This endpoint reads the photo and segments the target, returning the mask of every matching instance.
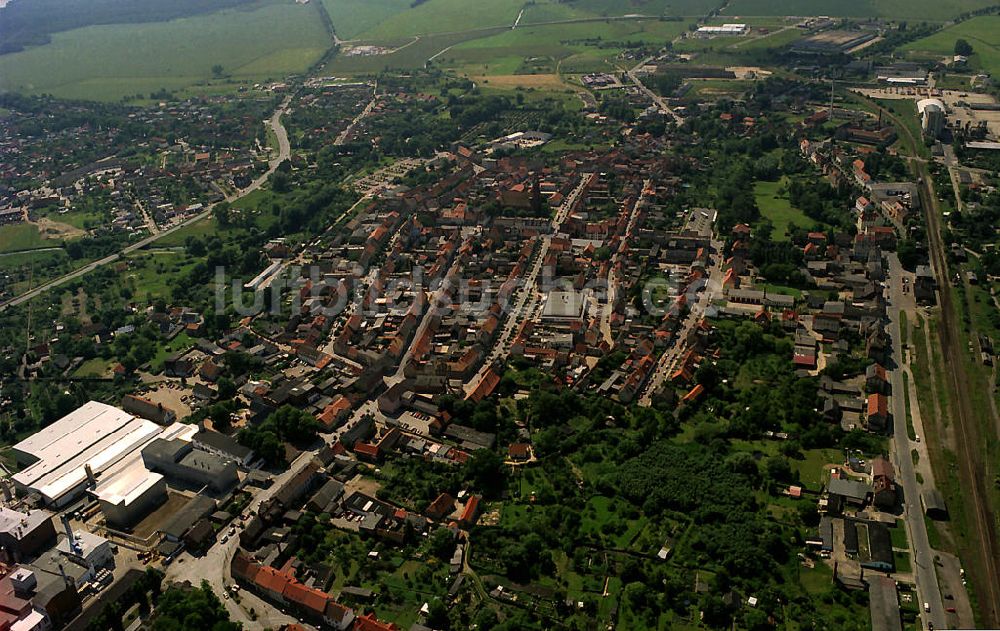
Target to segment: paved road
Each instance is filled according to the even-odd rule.
[[[958,395],[951,398],[951,408],[959,473],[965,496],[963,509],[971,511],[974,531],[970,538],[970,545],[975,546],[980,561],[969,569],[973,586],[977,593],[982,625],[989,627],[1000,627],[1000,549],[988,490],[987,463],[983,462],[982,444],[991,437],[984,436],[969,397]],[[961,393],[970,387],[966,369],[966,336],[960,325],[957,310],[953,305],[946,246],[942,237],[942,215],[932,179],[925,163],[914,161],[915,171],[921,181],[921,195],[926,223],[931,265],[938,285],[937,294],[941,317],[938,333],[940,346],[944,360],[946,383],[942,385],[953,393]],[[918,141],[896,115],[880,107],[883,115],[901,130],[904,140],[915,155]]]
[[[666,104],[666,100],[644,85],[637,74],[637,70],[651,61],[654,57],[648,57],[635,66],[628,70],[626,74],[641,91],[647,95],[662,112],[672,117],[678,125],[683,123],[684,119]]]
[[[215,205],[211,204],[202,212],[176,225],[124,247],[117,253],[94,261],[74,271],[45,283],[36,288],[0,304],[0,312],[33,299],[41,294],[79,278],[99,268],[118,260],[124,255],[144,248],[162,238],[199,221],[210,215]],[[270,160],[268,170],[245,188],[227,197],[226,201],[233,201],[259,189],[267,180],[281,162],[290,156],[290,145],[286,130],[280,120],[288,107],[291,97],[287,97],[266,123],[275,132],[279,145],[278,155]]]
[[[359,123],[372,112],[378,101],[377,91],[378,87],[377,80],[373,87],[372,98],[366,106],[349,124],[337,137],[333,144],[338,146],[344,144],[357,125]]]
[[[465,384],[464,391],[467,396],[475,391],[493,363],[509,354],[515,331],[519,328],[522,318],[527,318],[528,314],[533,312],[537,295],[537,280],[551,244],[551,235],[544,235],[541,239],[541,246],[536,254],[528,275],[523,279],[518,279],[520,283],[512,308],[506,317],[500,333],[489,354],[477,374]],[[558,209],[552,221],[552,234],[558,234],[562,224],[582,193],[595,178],[597,174],[590,173],[582,175],[580,183],[566,197]]]
[[[902,486],[904,498],[904,520],[912,554],[911,561],[917,585],[919,603],[930,603],[930,613],[922,613],[925,622],[932,621],[935,629],[947,629],[947,620],[934,563],[934,551],[930,546],[920,498],[920,489],[911,455],[910,441],[907,432],[904,387],[903,378],[902,341],[900,327],[900,306],[903,302],[902,280],[903,270],[895,253],[888,255],[889,269],[888,282],[890,297],[890,305],[888,310],[889,324],[888,331],[892,340],[892,366],[888,366],[892,391],[893,436],[891,451],[897,475],[897,482]],[[911,407],[917,403],[911,400]]]
[[[216,542],[203,557],[195,557],[183,552],[165,571],[167,580],[174,582],[189,581],[197,586],[204,579],[220,598],[234,582],[231,573],[231,562],[239,546],[238,534],[224,543]],[[293,617],[280,612],[277,608],[245,590],[240,590],[240,604],[231,599],[223,600],[224,605],[234,621],[242,623],[247,631],[260,630],[300,622]],[[259,492],[246,510],[257,510],[263,502],[271,498],[285,482],[301,471],[314,458],[315,452],[303,452],[291,465],[288,470],[275,477],[272,486]],[[252,607],[257,615],[257,620],[252,620],[249,611]]]

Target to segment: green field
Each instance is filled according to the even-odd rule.
[[[43,238],[35,224],[23,223],[0,226],[0,252],[11,252],[29,250],[47,247],[59,246],[61,242]]]
[[[339,38],[344,39],[352,39],[373,28],[389,18],[410,8],[413,0],[321,0],[329,15]]]
[[[771,0],[732,0],[723,14],[735,18],[743,14],[752,16],[773,15],[850,17],[881,17],[911,20],[946,21],[962,13],[990,6],[996,3],[992,0],[952,0],[948,2],[938,2],[931,0],[847,0],[835,3],[831,3],[824,0],[786,0],[782,2],[775,2]]]
[[[980,69],[995,76],[1000,72],[1000,15],[977,17],[946,28],[928,37],[907,44],[902,49],[912,56],[937,59],[953,56],[956,39],[965,38],[973,47],[974,53],[970,58],[970,67]]]
[[[380,22],[373,28],[362,34],[361,38],[368,40],[389,40],[429,34],[461,32],[484,28],[508,26],[512,25],[524,3],[523,0],[429,0],[407,11],[394,15]]]
[[[330,42],[316,6],[271,1],[253,10],[229,10],[166,22],[85,27],[55,34],[51,43],[0,57],[0,89],[33,93],[51,93],[59,97],[99,100],[116,100],[138,94],[144,95],[161,89],[178,90],[208,81],[212,76],[212,67],[219,63],[229,79],[257,81],[282,78],[288,74],[304,71],[326,52]]]
[[[521,27],[515,30],[505,30],[493,35],[460,43],[436,59],[436,63],[472,75],[497,75],[547,73],[573,73],[612,68],[611,63],[626,43],[645,43],[661,45],[677,36],[685,28],[683,23],[654,20],[633,20],[635,21],[593,22]],[[601,39],[601,46],[594,45]]]
[[[787,240],[789,236],[788,232],[791,227],[810,228],[818,223],[807,216],[800,210],[792,206],[787,195],[778,191],[787,184],[787,180],[783,178],[776,182],[756,181],[754,189],[757,204],[763,217],[767,218],[773,224],[774,230],[772,238],[776,240]]]

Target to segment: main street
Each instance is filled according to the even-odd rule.
[[[210,215],[216,204],[211,204],[201,212],[178,224],[123,247],[119,252],[94,261],[74,271],[45,283],[16,297],[0,303],[0,312],[31,300],[46,292],[79,278],[99,268],[114,262],[128,254],[144,248],[163,238],[204,219]],[[290,104],[291,96],[288,96],[265,123],[274,133],[278,142],[278,153],[269,162],[268,169],[247,187],[227,196],[224,201],[231,202],[259,189],[264,185],[280,164],[290,156],[290,145],[286,130],[282,123],[281,118]]]
[[[940,385],[949,396],[954,437],[953,445],[958,461],[957,471],[963,488],[963,505],[951,509],[966,511],[970,521],[969,548],[977,554],[977,563],[970,565],[971,583],[977,594],[981,620],[985,627],[1000,626],[1000,555],[994,515],[986,485],[987,463],[983,462],[982,445],[988,444],[970,397],[961,395],[970,387],[966,364],[966,346],[970,336],[975,337],[975,329],[966,334],[960,323],[959,313],[953,304],[946,244],[943,237],[942,214],[932,178],[925,162],[914,160],[912,164],[920,183],[920,194],[926,222],[930,262],[937,284],[937,302],[940,308],[939,344],[944,362],[945,383]],[[877,106],[882,115],[896,126],[912,155],[916,155],[917,140],[893,112]]]
[[[541,245],[533,260],[532,266],[528,274],[522,279],[516,279],[518,283],[517,292],[513,297],[513,304],[506,317],[500,333],[489,355],[476,375],[465,384],[464,391],[466,395],[474,392],[493,364],[498,360],[505,359],[509,353],[514,333],[526,316],[532,312],[537,298],[537,279],[543,267],[551,242],[551,235],[546,235],[541,238]],[[597,174],[582,174],[580,183],[566,197],[557,210],[551,224],[551,234],[558,234],[561,226],[580,197],[593,181]]]
[[[917,481],[914,463],[910,453],[911,445],[907,432],[902,346],[902,339],[900,327],[900,313],[906,297],[903,292],[903,271],[895,252],[886,256],[890,265],[887,281],[889,292],[888,329],[892,342],[892,366],[887,366],[890,374],[893,427],[893,438],[891,444],[891,454],[897,474],[897,484],[901,485],[903,492],[903,516],[912,554],[912,564],[920,603],[928,603],[931,611],[922,613],[925,625],[930,621],[935,629],[947,629],[947,615],[945,611],[935,565],[935,554],[930,544],[920,498],[920,486]],[[916,406],[918,401],[911,401],[911,406]]]

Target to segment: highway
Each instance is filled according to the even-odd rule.
[[[52,280],[9,300],[0,303],[0,312],[31,300],[52,289],[56,288],[81,277],[99,268],[119,260],[123,256],[151,245],[160,239],[197,222],[209,216],[216,205],[212,203],[201,212],[178,224],[123,247],[119,252],[91,262],[74,271]],[[273,130],[278,141],[279,147],[278,155],[271,159],[267,171],[246,187],[225,198],[226,202],[232,202],[262,187],[280,163],[290,156],[290,145],[286,130],[281,122],[281,118],[288,108],[291,99],[290,95],[279,106],[271,117],[265,124]]]

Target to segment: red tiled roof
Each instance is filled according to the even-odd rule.
[[[398,631],[401,629],[395,623],[379,621],[373,613],[369,613],[355,618],[353,631]]]

